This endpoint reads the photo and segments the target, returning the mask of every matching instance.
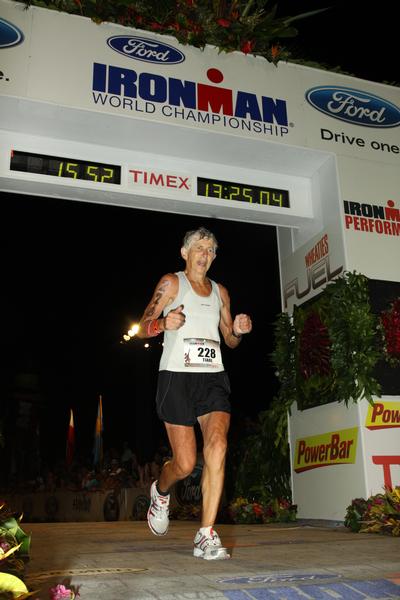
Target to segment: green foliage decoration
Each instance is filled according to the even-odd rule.
[[[388,365],[394,368],[400,368],[400,297],[396,297],[390,304],[388,308],[381,313],[378,328],[381,339],[383,350],[384,359]]]
[[[187,44],[203,49],[206,44],[217,47],[222,52],[239,51],[265,57],[269,61],[277,64],[279,60],[287,60],[289,53],[281,46],[281,41],[298,35],[298,31],[292,24],[298,20],[311,17],[327,9],[319,9],[292,16],[277,17],[277,4],[270,6],[268,0],[157,0],[153,1],[139,0],[16,0],[24,3],[28,7],[32,5],[88,17],[97,23],[107,21],[135,28],[174,36],[182,44]]]
[[[346,511],[345,522],[345,526],[355,532],[387,534],[398,537],[400,536],[400,487],[386,489],[384,493],[371,496],[366,500],[361,498],[354,499]]]
[[[255,431],[242,439],[238,445],[230,449],[231,455],[228,463],[231,470],[229,474],[230,478],[234,483],[230,496],[234,498],[245,497],[252,502],[258,502],[265,506],[277,498],[289,500],[291,496],[289,451],[287,441],[284,435],[278,444],[275,437],[279,425],[283,431],[285,426],[280,422],[288,417],[278,410],[275,402],[269,409],[261,412],[258,416],[258,420]]]
[[[328,284],[317,299],[295,309],[292,317],[285,313],[279,315],[275,324],[275,349],[272,355],[272,360],[276,368],[280,386],[275,409],[282,414],[281,420],[277,422],[277,442],[285,439],[285,416],[295,400],[301,410],[335,401],[344,403],[357,402],[364,397],[372,404],[372,395],[380,396],[380,386],[374,377],[373,370],[381,355],[377,333],[377,321],[371,309],[368,292],[367,279],[363,274],[346,272],[340,277]]]

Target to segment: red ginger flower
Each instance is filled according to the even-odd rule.
[[[151,22],[150,25],[151,29],[154,31],[158,30],[162,30],[164,26],[159,23],[155,22]]]
[[[217,21],[217,22],[221,27],[228,28],[230,27],[231,23],[229,20],[223,18],[219,18]]]
[[[250,40],[243,42],[241,46],[241,51],[245,54],[246,54],[250,53],[253,49],[255,44],[254,41],[248,41]]]
[[[393,302],[390,310],[383,312],[381,316],[381,321],[383,326],[387,353],[394,358],[400,359],[400,297]]]
[[[312,312],[307,318],[300,336],[300,371],[305,380],[316,374],[323,376],[328,375],[331,370],[330,357],[331,359],[331,343],[328,330],[316,312]]]

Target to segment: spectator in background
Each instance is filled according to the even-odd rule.
[[[121,466],[125,469],[130,473],[131,472],[131,468],[132,460],[134,456],[134,454],[130,447],[128,442],[124,440],[123,446],[123,450],[121,456]]]

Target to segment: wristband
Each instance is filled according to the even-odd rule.
[[[147,327],[147,337],[154,337],[160,334],[161,332],[157,318],[153,320],[149,321]]]
[[[236,334],[232,328],[232,334],[235,338],[240,339],[242,338],[242,334]]]

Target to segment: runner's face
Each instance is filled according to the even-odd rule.
[[[188,266],[206,271],[207,272],[215,257],[215,247],[212,239],[208,238],[204,238],[200,239],[194,240],[188,250],[184,249],[185,253],[183,256],[187,262]]]

